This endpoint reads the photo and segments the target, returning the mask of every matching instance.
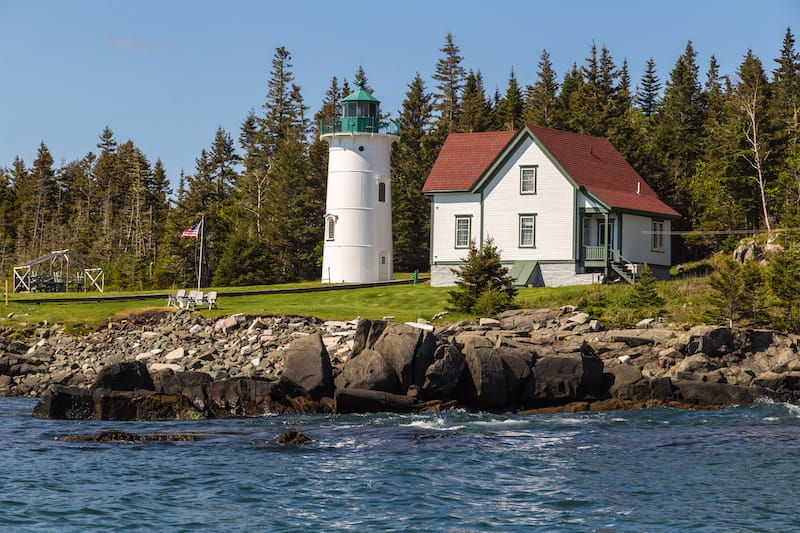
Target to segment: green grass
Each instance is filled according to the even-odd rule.
[[[375,319],[391,316],[398,322],[415,321],[420,317],[431,321],[435,314],[446,310],[449,288],[432,287],[427,283],[410,284],[318,292],[298,293],[224,295],[225,291],[249,292],[261,289],[320,287],[319,281],[261,287],[231,288],[220,287],[208,289],[223,293],[218,298],[218,310],[198,309],[198,313],[211,318],[230,314],[314,316],[324,320],[349,320],[358,317]],[[659,316],[670,322],[692,324],[700,321],[706,307],[707,281],[705,276],[687,276],[682,279],[659,282],[656,289],[667,302],[661,309],[632,310],[626,301],[633,287],[626,285],[596,285],[548,288],[523,288],[518,291],[517,306],[521,308],[554,308],[566,305],[573,305],[584,309],[610,328],[634,324],[644,316]],[[13,294],[0,317],[0,327],[28,333],[39,324],[64,324],[70,330],[78,333],[94,329],[132,314],[154,310],[167,310],[165,299],[89,302],[47,302],[46,299],[61,298],[74,294],[53,294],[23,295]],[[91,296],[166,294],[171,291],[163,291],[92,293]],[[441,322],[451,322],[478,317],[468,314],[451,312]],[[410,278],[410,274],[399,274],[396,279]],[[36,298],[44,303],[32,303]]]

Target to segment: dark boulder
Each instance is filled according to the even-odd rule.
[[[121,362],[108,365],[102,368],[95,381],[90,388],[93,390],[100,389],[107,389],[117,391],[126,391],[143,390],[154,391],[155,389],[152,379],[145,364],[139,361],[134,362]]]
[[[403,395],[390,394],[386,392],[360,389],[337,389],[335,397],[335,412],[343,414],[352,413],[388,412],[401,413],[418,410],[422,405],[416,399]]]
[[[435,343],[430,335],[426,336],[423,330],[406,324],[390,323],[384,329],[382,333],[371,348],[381,353],[386,361],[394,368],[400,382],[401,393],[405,393],[411,385],[423,385],[426,367],[432,362]],[[419,358],[419,364],[415,364]]]
[[[286,381],[308,392],[312,399],[318,401],[324,397],[332,397],[334,389],[333,372],[329,355],[324,345],[321,335],[317,334],[302,337],[289,344],[285,349],[284,356],[285,365],[281,379]]]
[[[312,442],[311,438],[300,432],[295,430],[287,430],[279,435],[275,440],[275,444],[286,445],[291,445],[306,444]]]
[[[206,414],[197,408],[190,399],[182,394],[171,394],[153,393],[136,398],[136,420],[196,420],[206,418]]]
[[[269,413],[284,412],[285,407],[273,401],[272,393],[278,382],[263,379],[251,378],[234,378],[232,379],[214,381],[205,385],[205,392],[208,405],[208,415],[212,418],[241,417],[249,417],[262,416]]]
[[[533,370],[535,383],[534,402],[549,405],[578,400],[600,399],[604,396],[603,377],[603,363],[585,343],[582,348],[582,353],[557,355],[543,357],[537,360]]]
[[[152,376],[155,392],[169,395],[182,396],[189,400],[196,409],[202,412],[207,409],[207,405],[205,393],[205,386],[213,381],[212,377],[208,373],[191,371],[183,372],[175,372],[170,369],[165,369],[153,373]]]
[[[466,362],[464,356],[456,346],[448,344],[438,346],[433,357],[433,361],[427,369],[421,390],[421,396],[427,400],[444,400],[452,398],[466,367]]]
[[[767,391],[758,387],[744,387],[722,383],[713,383],[697,381],[672,381],[676,390],[673,395],[674,400],[691,406],[706,407],[724,407],[734,405],[748,405],[760,397],[766,396]]]
[[[58,385],[51,385],[44,393],[34,408],[32,416],[45,419],[88,419],[93,417],[94,407],[92,397],[88,389]]]
[[[393,394],[399,394],[401,389],[399,380],[394,368],[386,360],[382,354],[374,350],[365,349],[358,356],[350,359],[346,362],[341,372],[335,381],[337,390],[342,389],[356,389],[382,391]]]
[[[94,408],[92,418],[102,420],[137,420],[137,405],[141,399],[142,395],[146,391],[115,390],[103,389],[96,389],[91,391]]]
[[[360,319],[356,326],[356,332],[354,338],[354,345],[352,350],[351,357],[359,355],[363,350],[372,348],[377,340],[381,335],[389,322],[382,320],[376,320]]]
[[[496,349],[503,363],[507,393],[507,403],[516,406],[520,406],[533,400],[535,391],[535,384],[532,369],[535,363],[536,356],[532,352],[517,348],[502,346]]]
[[[710,355],[719,355],[725,353],[734,351],[736,347],[732,328],[707,325],[699,325],[694,327],[680,337],[677,346],[678,350],[687,355],[691,355],[700,352]]]
[[[469,378],[467,382],[465,402],[478,409],[491,409],[507,405],[507,390],[505,372],[503,361],[494,345],[487,339],[480,337],[471,337],[465,340],[463,351],[468,371],[464,376]]]

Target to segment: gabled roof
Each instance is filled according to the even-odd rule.
[[[449,134],[423,188],[423,192],[465,192],[479,189],[492,170],[495,162],[500,161],[517,145],[517,141],[528,134],[578,188],[583,188],[592,196],[610,208],[657,214],[669,217],[680,217],[679,213],[662,202],[653,190],[607,139],[535,126],[526,126],[517,132],[497,132]]]

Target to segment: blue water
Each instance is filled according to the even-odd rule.
[[[0,397],[0,531],[568,531],[800,531],[797,493],[800,482],[800,408],[782,404],[762,403],[715,412],[660,409],[598,413],[528,416],[454,413],[418,415],[278,416],[253,419],[169,422],[50,421],[29,417],[35,401]],[[86,434],[111,429],[140,433],[203,433],[209,439],[195,442],[79,443],[58,440],[66,434]],[[298,429],[314,439],[311,445],[285,447],[272,444],[275,437],[287,429]]]

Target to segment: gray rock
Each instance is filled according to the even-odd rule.
[[[317,334],[306,336],[292,342],[286,349],[284,353],[285,366],[281,378],[306,391],[313,399],[318,401],[323,397],[333,397],[334,386],[331,362],[321,336],[318,332]]]
[[[392,365],[385,359],[381,353],[374,350],[367,349],[362,351],[358,356],[350,358],[344,365],[341,374],[335,379],[336,390],[347,389],[360,389],[381,391],[393,394],[400,394],[401,389],[399,379]]]

